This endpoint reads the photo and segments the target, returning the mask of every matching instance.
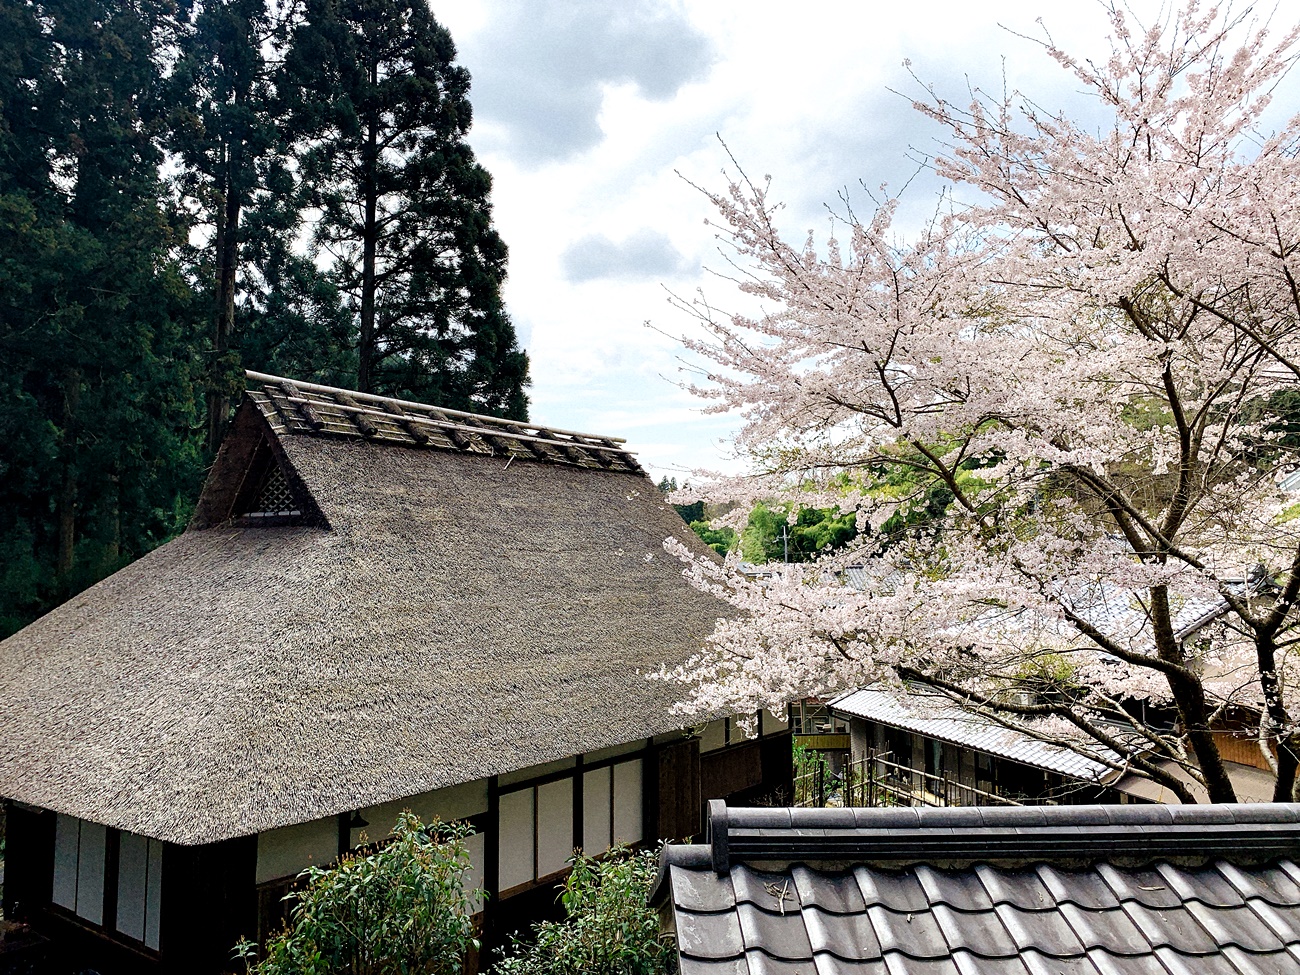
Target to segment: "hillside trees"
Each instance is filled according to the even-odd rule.
[[[454,63],[455,47],[447,31],[433,19],[426,4],[409,0],[307,0],[303,20],[293,31],[282,79],[303,205],[320,213],[312,231],[313,254],[346,296],[356,322],[357,388],[521,419],[526,418],[527,363],[500,298],[507,251],[492,225],[488,195],[492,181],[463,139],[471,122],[468,72]]]
[[[195,209],[196,221],[210,229],[210,239],[195,267],[203,291],[210,295],[211,325],[206,402],[206,443],[211,453],[219,444],[234,396],[243,384],[237,355],[232,355],[239,276],[247,268],[242,225],[246,210],[266,187],[266,169],[274,163],[279,140],[273,64],[267,53],[281,20],[293,11],[272,9],[267,0],[206,0],[196,6],[179,43],[179,57],[167,82],[175,95],[169,146],[183,164],[177,183]],[[288,235],[296,232],[296,221],[284,229]]]
[[[149,0],[111,4],[90,0],[6,4],[0,45],[4,50],[3,129],[0,156],[0,357],[5,363],[5,455],[0,465],[0,546],[4,549],[0,626],[9,631],[43,606],[83,587],[164,538],[182,522],[185,501],[196,485],[197,464],[192,442],[194,317],[190,293],[174,255],[178,229],[158,170],[163,157],[159,137],[166,106],[156,66],[159,48],[175,41],[176,25],[169,6]]]
[[[445,405],[520,417],[526,415],[527,362],[500,301],[506,250],[491,225],[487,177],[462,139],[469,125],[468,76],[454,61],[454,46],[423,6],[307,4],[302,0],[17,0],[0,6],[0,343],[3,452],[0,456],[0,637],[181,530],[248,367],[429,399]],[[373,193],[374,220],[357,224],[348,193],[364,184]],[[372,261],[346,241],[356,226],[369,227]],[[355,143],[357,117],[376,134],[375,155]],[[348,79],[340,88],[323,70]],[[364,349],[369,379],[359,377]]]
[[[726,317],[692,306],[712,338],[688,344],[711,363],[711,382],[695,390],[718,407],[745,412],[739,443],[755,458],[752,476],[715,482],[710,501],[769,498],[854,512],[862,534],[811,571],[761,586],[698,561],[694,577],[749,612],[719,625],[710,654],[678,676],[694,683],[695,704],[741,710],[881,680],[922,681],[973,707],[995,707],[1001,719],[1153,779],[1190,801],[1179,767],[1218,802],[1235,799],[1215,731],[1247,715],[1276,772],[1276,800],[1294,795],[1300,743],[1294,688],[1295,604],[1300,591],[1300,522],[1278,479],[1300,465],[1284,404],[1300,383],[1300,118],[1267,132],[1262,116],[1297,55],[1295,28],[1276,39],[1249,13],[1190,7],[1153,27],[1139,26],[1122,6],[1111,7],[1112,54],[1100,62],[1077,60],[1047,40],[1042,47],[1111,119],[1100,131],[1025,95],[975,93],[964,107],[930,93],[915,106],[948,134],[935,166],[961,199],[906,245],[891,230],[894,202],[862,221],[848,214],[825,248],[784,239],[767,188],[739,176],[726,192],[710,194],[747,276],[740,283],[768,312]],[[827,571],[866,562],[866,591],[826,583]],[[1172,709],[1172,728],[1142,722],[1135,700]],[[864,487],[847,495],[839,486],[846,475]]]

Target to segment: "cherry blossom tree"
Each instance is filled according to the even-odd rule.
[[[737,174],[725,192],[710,193],[746,304],[763,312],[723,314],[703,301],[685,303],[708,337],[684,342],[709,368],[694,390],[714,412],[739,412],[750,475],[711,480],[701,493],[712,501],[778,500],[857,513],[859,538],[810,567],[754,582],[727,565],[695,560],[672,539],[693,580],[744,610],[719,625],[706,651],[672,676],[692,684],[690,708],[781,708],[791,697],[885,681],[921,682],[1018,727],[1158,781],[1191,802],[1187,774],[1215,801],[1236,801],[1215,730],[1250,723],[1277,777],[1275,800],[1292,798],[1300,749],[1294,608],[1300,589],[1300,505],[1279,484],[1300,462],[1280,408],[1300,379],[1300,116],[1270,134],[1263,115],[1298,54],[1300,28],[1278,33],[1265,17],[1194,3],[1147,29],[1120,3],[1110,8],[1111,55],[1099,63],[1074,58],[1047,38],[1036,43],[1110,114],[1100,132],[1017,93],[974,93],[963,107],[928,89],[914,107],[948,135],[934,168],[952,186],[939,215],[911,241],[894,232],[895,200],[864,220],[843,212],[829,240],[787,240],[768,185]],[[1139,702],[1172,716],[1167,726],[1144,719]]]

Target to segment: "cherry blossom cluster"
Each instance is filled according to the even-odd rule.
[[[1015,92],[952,104],[932,91],[914,107],[948,134],[935,166],[960,198],[911,241],[895,234],[893,200],[862,221],[846,213],[828,240],[785,238],[770,187],[738,174],[724,192],[708,193],[753,313],[724,315],[705,302],[688,304],[707,337],[683,341],[709,367],[693,390],[713,410],[743,417],[736,444],[752,463],[748,475],[695,483],[694,495],[744,505],[764,498],[857,512],[858,541],[817,561],[758,580],[670,539],[692,581],[735,607],[698,658],[669,676],[690,684],[690,709],[742,711],[878,682],[922,681],[976,707],[1019,708],[1023,721],[1064,727],[1102,750],[1123,745],[1106,728],[1133,723],[1123,761],[1158,778],[1151,756],[1183,764],[1217,798],[1231,798],[1211,730],[1251,714],[1286,796],[1295,778],[1300,732],[1286,698],[1295,684],[1293,606],[1300,592],[1300,497],[1279,487],[1300,460],[1281,417],[1300,382],[1300,117],[1269,133],[1262,116],[1296,58],[1300,26],[1277,36],[1254,14],[1193,4],[1146,28],[1119,4],[1111,9],[1112,55],[1102,63],[1079,61],[1047,40],[1040,46],[1108,109],[1113,123],[1098,133]],[[1152,701],[1177,717],[1172,735],[1131,722],[1134,700]]]

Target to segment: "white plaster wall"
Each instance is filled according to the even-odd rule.
[[[103,825],[83,820],[80,824],[80,839],[77,874],[77,899],[76,914],[94,924],[102,924],[104,902],[106,829]]]
[[[585,772],[583,788],[583,849],[586,854],[594,856],[606,851],[610,847],[612,825],[611,806],[612,770],[607,766],[602,768]]]
[[[504,788],[516,783],[543,776],[562,769],[573,768],[576,764],[576,758],[571,756],[557,761],[527,768],[499,776],[499,787]]]
[[[499,800],[499,884],[501,891],[534,879],[534,790],[530,787],[512,792],[502,793]]]
[[[151,948],[158,948],[161,899],[161,880],[163,844],[157,840],[124,832],[120,834],[117,897],[117,930],[127,937],[144,943]]]
[[[426,823],[436,818],[444,822],[465,819],[488,811],[488,783],[486,778],[359,810],[369,825],[351,832],[351,844],[355,846],[371,841],[382,839],[390,834],[402,812],[409,810]]]
[[[67,909],[75,911],[76,905],[77,873],[77,863],[80,827],[80,819],[62,814],[57,814],[55,842],[55,854],[53,878],[53,902]]]
[[[784,711],[778,716],[765,709],[761,711],[761,719],[762,734],[766,735],[781,731],[787,730],[789,727],[788,715]]]
[[[538,816],[538,837],[537,866],[538,876],[545,876],[564,869],[573,852],[573,798],[573,779],[569,778],[541,785],[537,790]]]
[[[485,877],[484,871],[485,855],[485,835],[480,832],[468,837],[465,844],[471,865],[464,878],[464,883],[466,891],[474,891],[484,887]],[[471,902],[471,910],[476,913],[483,909],[483,897],[472,897]]]
[[[160,947],[160,931],[163,843],[155,839],[148,839],[148,875],[146,884],[145,945],[156,950]]]
[[[584,754],[584,761],[590,764],[638,751],[644,747],[646,739],[639,739],[634,741],[601,749]]]
[[[726,741],[725,719],[715,719],[706,726],[700,738],[700,752],[705,753],[725,747]]]
[[[128,938],[143,942],[145,935],[145,918],[147,895],[149,841],[144,837],[123,831],[120,835],[117,895],[116,929]]]
[[[613,842],[635,843],[643,839],[642,809],[642,760],[638,759],[613,766],[614,801],[613,818]]]
[[[338,857],[338,823],[336,818],[331,817],[259,833],[255,882],[260,884],[271,880],[294,876],[311,865],[324,867]]]

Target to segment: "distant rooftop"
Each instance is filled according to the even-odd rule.
[[[874,688],[866,688],[842,694],[830,702],[830,707],[837,712],[896,727],[930,738],[969,748],[1083,781],[1101,783],[1113,770],[1102,761],[1080,752],[1095,751],[1102,760],[1118,761],[1119,755],[1092,742],[1080,743],[1079,750],[1035,738],[1026,732],[1005,726],[989,715],[972,708],[962,706],[943,695],[914,688],[905,694]]]

